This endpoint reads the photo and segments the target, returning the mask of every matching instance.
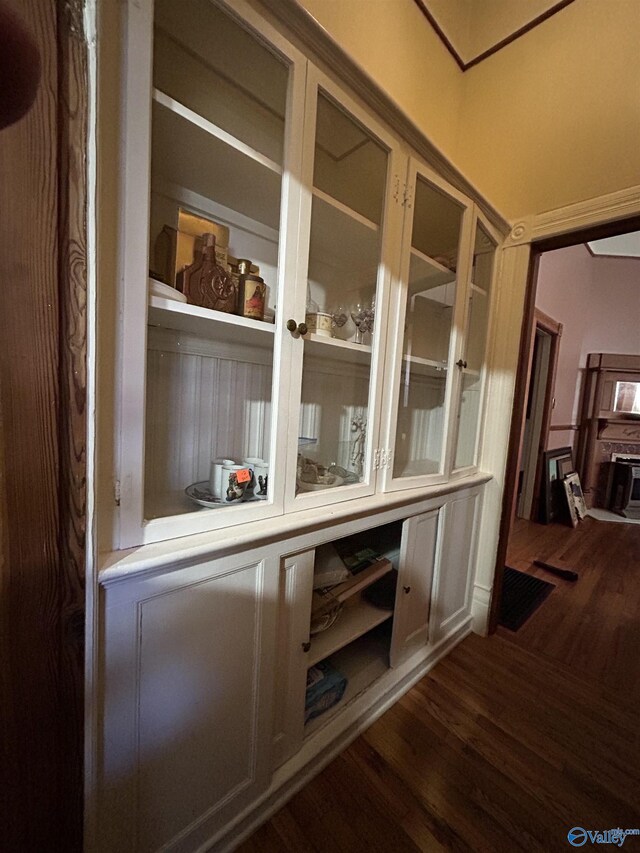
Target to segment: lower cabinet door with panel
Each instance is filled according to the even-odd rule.
[[[438,643],[457,629],[470,617],[472,575],[475,565],[477,533],[477,522],[479,518],[480,490],[475,490],[454,496],[442,508],[441,532],[433,586],[429,638],[432,644]]]
[[[313,590],[315,549],[282,558],[279,578],[277,644],[277,667],[273,745],[274,753],[274,766],[278,767],[298,751],[302,744],[304,735],[304,701],[310,643],[309,631]]]
[[[104,610],[104,653],[102,662],[103,720],[97,825],[98,849],[104,853],[139,853],[159,850],[194,851],[222,834],[227,825],[268,786],[270,780],[273,685],[278,559],[247,553],[131,580],[122,579],[102,589]]]
[[[435,561],[438,529],[439,510],[437,509],[408,519],[403,523],[402,543],[396,595],[396,601],[390,655],[390,666],[397,666],[406,660],[421,647],[425,646],[428,640],[431,594]]]

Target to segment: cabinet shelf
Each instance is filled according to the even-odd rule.
[[[274,324],[253,320],[151,295],[149,299],[148,318],[149,325],[185,332],[223,342],[243,344],[266,348],[273,346],[275,328]]]
[[[279,165],[181,104],[156,90],[153,103],[152,158],[152,169],[154,181],[159,177],[182,188],[199,194],[275,230],[279,228],[280,211],[281,169]]]
[[[455,291],[456,273],[412,247],[410,259],[409,291],[412,296],[420,296],[448,307],[452,306],[455,299]]]
[[[340,613],[335,625],[311,639],[311,647],[309,659],[309,667],[334,653],[393,616],[393,611],[380,609],[363,599],[359,600],[351,606],[344,607]]]
[[[183,118],[212,136],[279,175],[283,174],[279,164],[267,157],[210,121],[158,89],[153,89],[153,100],[167,109]]]
[[[311,357],[338,360],[345,363],[369,365],[371,360],[372,347],[335,338],[329,338],[313,333],[309,333],[304,337],[305,345],[305,353]]]
[[[487,290],[471,282],[470,287],[471,290],[476,293],[485,297],[489,294],[488,293]]]
[[[314,189],[313,194],[310,251],[309,279],[324,283],[343,296],[346,291],[370,287],[372,294],[375,288],[379,259],[379,229],[377,225],[321,191]]]
[[[422,375],[432,376],[436,378],[446,378],[447,370],[447,363],[415,356],[410,356],[404,355],[403,361],[410,369],[412,373]]]
[[[331,196],[319,189],[313,188],[312,192],[313,196],[336,210],[349,217],[371,231],[376,232],[379,230],[378,225],[355,211],[351,208],[335,199]]]
[[[389,633],[382,628],[366,634],[331,656],[331,663],[347,680],[347,686],[340,702],[319,716],[311,720],[305,725],[304,732],[305,738],[312,735],[326,724],[350,702],[366,690],[389,670]]]

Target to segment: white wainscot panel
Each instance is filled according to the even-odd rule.
[[[330,361],[322,368],[316,361],[312,367],[305,365],[299,426],[299,436],[318,439],[318,450],[314,452],[314,445],[301,448],[301,452],[326,464],[334,463],[347,469],[353,469],[351,458],[353,440],[352,423],[356,417],[363,416],[366,422],[368,413],[369,371],[354,365],[342,365],[337,361]],[[332,459],[326,457],[327,452]]]
[[[270,441],[272,368],[268,351],[244,352],[240,346],[235,353],[217,351],[214,343],[204,343],[175,332],[149,328],[145,470],[145,489],[149,506],[155,496],[182,491],[188,484],[208,479],[211,460],[217,457],[239,459],[250,456],[268,458]],[[224,444],[220,444],[220,436],[225,436]]]

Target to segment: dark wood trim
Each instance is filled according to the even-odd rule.
[[[439,24],[435,16],[431,13],[425,0],[413,0],[416,4],[456,62],[461,71],[465,71],[486,59],[533,29],[575,1],[573,0],[560,0],[554,7],[550,8],[480,54],[467,61],[463,60],[450,40]]]
[[[522,425],[525,414],[532,350],[532,337],[530,333],[533,323],[535,308],[536,287],[540,253],[534,249],[530,258],[521,329],[519,354],[514,393],[514,403],[509,440],[497,553],[492,596],[488,624],[488,633],[496,632],[498,624],[503,578],[509,538],[514,516],[522,438]]]
[[[339,75],[340,81],[345,84],[372,110],[377,114],[441,175],[444,180],[474,201],[482,212],[501,233],[506,235],[511,230],[511,225],[496,208],[489,204],[469,181],[436,146],[431,143],[425,135],[378,84],[340,47],[314,17],[295,0],[261,0],[262,5],[270,14],[273,23],[285,31],[288,39],[302,49],[331,76]]]
[[[575,424],[564,424],[560,425],[549,425],[549,431],[577,431],[581,428]]]
[[[461,71],[465,71],[468,66],[459,54],[440,26],[437,20],[423,0],[413,0],[426,18],[446,48],[457,64]]]
[[[3,793],[0,825],[3,851],[46,851],[82,851],[82,786],[84,557],[85,267],[84,241],[86,104],[86,70],[81,26],[83,4],[41,0],[9,0],[35,38],[42,60],[42,78],[34,105],[21,121],[0,133],[0,279],[3,283],[0,321],[0,785]],[[62,18],[63,6],[73,18]]]
[[[464,69],[465,71],[481,62],[510,44],[559,12],[575,1],[573,0],[562,0],[560,2],[514,32],[493,46],[466,63]]]
[[[554,392],[557,372],[560,341],[564,326],[535,307],[534,314],[535,329],[542,331],[551,338],[551,346],[550,350],[546,385],[545,389],[543,411],[540,432],[532,501],[532,513],[537,517],[540,500],[540,496],[542,481],[542,464],[543,454],[547,446],[553,408]]]
[[[548,334],[556,336],[561,336],[563,332],[563,324],[555,320],[537,308],[535,308],[535,320],[536,326]]]
[[[62,749],[66,759],[63,765],[60,784],[65,793],[65,806],[61,816],[61,831],[68,851],[80,853],[83,844],[84,650],[86,506],[86,382],[87,284],[86,219],[87,197],[86,170],[86,144],[88,128],[88,56],[83,24],[83,2],[58,4],[58,160],[59,284],[60,334],[59,345],[59,445],[60,467],[59,487],[60,609],[60,652],[61,658],[59,688],[63,715],[61,729]]]
[[[633,231],[640,231],[640,214],[626,219],[612,221],[593,226],[586,229],[570,231],[550,237],[539,240],[533,244],[540,253],[585,244],[590,241],[623,234]]]

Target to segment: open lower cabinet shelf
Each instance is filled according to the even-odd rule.
[[[306,723],[304,731],[305,738],[312,736],[318,729],[325,725],[350,702],[359,696],[389,670],[389,652],[391,637],[390,627],[391,622],[387,621],[331,655],[327,662],[346,679],[347,685],[340,701],[320,715],[311,719]]]
[[[310,665],[317,663],[355,640],[374,627],[392,617],[392,611],[376,607],[362,598],[358,598],[354,603],[344,607],[335,625],[311,639],[311,648],[309,660]]]

